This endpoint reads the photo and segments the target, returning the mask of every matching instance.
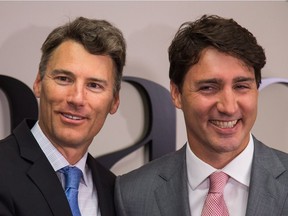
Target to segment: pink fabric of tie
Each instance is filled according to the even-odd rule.
[[[229,178],[229,176],[223,172],[214,172],[209,176],[210,182],[210,186],[207,198],[206,198],[202,211],[202,216],[229,216],[229,213],[226,205],[224,199],[223,194],[224,188]]]

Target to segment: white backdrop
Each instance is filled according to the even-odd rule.
[[[0,2],[0,73],[14,77],[22,81],[31,87],[37,72],[40,55],[40,48],[47,35],[53,28],[78,16],[85,16],[91,18],[106,19],[114,24],[122,30],[127,40],[128,49],[127,62],[124,73],[128,76],[134,76],[152,80],[169,89],[167,49],[177,29],[183,22],[196,19],[205,13],[234,18],[238,23],[248,28],[257,38],[259,42],[265,49],[267,57],[267,63],[263,71],[263,77],[277,77],[288,78],[288,1],[280,1],[250,2],[186,1],[181,2],[171,1],[108,1],[104,2],[94,1],[80,2],[82,1],[64,2],[51,1],[47,2],[21,2]],[[142,101],[134,88],[124,83],[122,87],[120,109],[115,115],[108,118],[106,124],[101,132],[95,139],[90,149],[91,153],[96,156],[131,145],[142,136],[144,118]],[[288,152],[288,86],[273,85],[265,89],[260,93],[258,118],[252,132],[266,144],[282,150]],[[140,166],[145,162],[144,149],[140,150],[128,156],[115,165],[112,169],[116,174],[121,174]],[[10,126],[8,103],[0,89],[0,139],[8,135]],[[186,132],[181,111],[177,111],[177,150],[186,142]]]

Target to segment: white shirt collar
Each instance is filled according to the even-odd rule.
[[[250,180],[252,164],[254,149],[254,143],[251,133],[250,135],[250,139],[248,144],[244,151],[242,152],[227,165],[221,170],[223,171],[235,180],[248,187],[250,184]],[[217,170],[215,168],[206,163],[201,160],[194,154],[190,148],[189,143],[187,143],[186,154],[187,171],[189,183],[193,190],[194,190],[212,173]]]
[[[31,131],[39,145],[42,150],[46,156],[48,160],[52,166],[55,172],[59,170],[64,167],[69,165],[69,163],[65,158],[54,146],[45,135],[41,129],[37,121],[36,123],[31,130]],[[75,166],[81,170],[83,174],[83,179],[85,184],[87,182],[86,167],[86,162],[88,154],[88,152],[86,152],[82,158],[74,165],[72,166]]]

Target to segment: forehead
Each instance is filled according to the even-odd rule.
[[[52,70],[57,69],[61,69],[69,71],[85,73],[86,72],[92,73],[106,72],[113,73],[114,66],[112,60],[110,56],[99,55],[95,55],[88,52],[81,44],[71,40],[68,40],[59,45],[54,51],[48,63],[48,69]]]
[[[255,77],[254,70],[253,68],[248,66],[240,59],[228,54],[219,51],[213,48],[208,48],[203,50],[200,56],[199,61],[188,70],[188,74],[193,77],[201,79],[201,78],[210,77],[227,79],[231,78],[232,79],[239,76],[242,77]]]

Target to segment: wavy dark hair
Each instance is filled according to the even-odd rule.
[[[254,68],[254,70],[257,87],[259,87],[261,80],[261,70],[264,66],[266,62],[266,57],[263,48],[258,44],[256,39],[252,33],[232,19],[228,19],[215,15],[203,15],[201,18],[193,22],[186,22],[181,25],[176,34],[168,50],[170,63],[169,76],[170,80],[176,84],[180,91],[182,91],[182,87],[185,76],[191,66],[192,66],[198,62],[202,51],[208,47],[212,47],[221,52],[226,53],[243,61],[248,66]]]

